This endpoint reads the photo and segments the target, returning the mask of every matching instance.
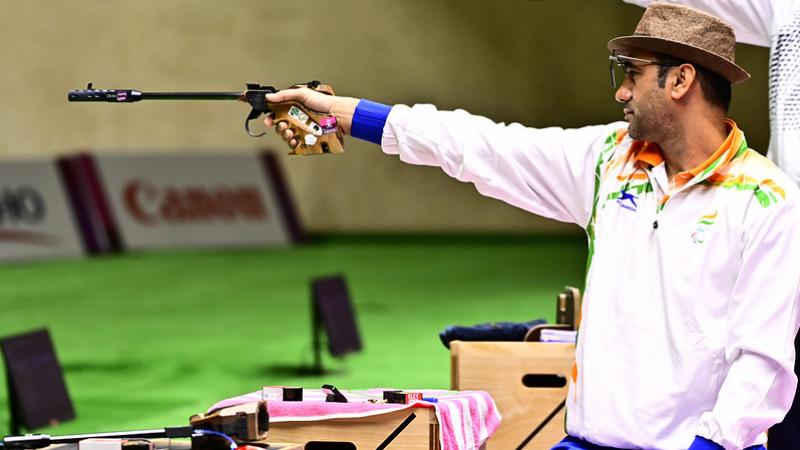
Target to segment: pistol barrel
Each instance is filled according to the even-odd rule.
[[[238,92],[142,92],[130,89],[87,89],[83,90],[72,90],[68,92],[68,101],[73,102],[98,102],[127,103],[136,102],[142,100],[244,100],[244,92]]]
[[[149,100],[244,100],[244,92],[152,92],[150,93],[141,93],[142,99]]]

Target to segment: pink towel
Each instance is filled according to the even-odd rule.
[[[407,404],[368,403],[368,399],[382,399],[382,391],[395,389],[376,389],[341,392],[348,399],[348,403],[325,402],[325,393],[318,389],[303,389],[303,402],[288,402],[273,400],[267,402],[271,422],[308,421],[341,418],[357,418],[383,414],[409,408],[434,408],[439,424],[439,439],[443,450],[477,450],[496,430],[502,420],[495,404],[489,394],[483,391],[404,390],[408,392],[421,392],[424,398],[437,398],[437,402],[417,401]],[[262,390],[223,400],[212,406],[209,411],[262,399]]]

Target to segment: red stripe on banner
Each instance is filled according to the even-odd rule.
[[[59,244],[59,239],[55,236],[38,232],[19,230],[0,230],[0,241],[16,242],[49,246]]]

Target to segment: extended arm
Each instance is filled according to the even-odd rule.
[[[621,123],[568,130],[557,128],[535,129],[516,124],[505,125],[462,111],[439,111],[431,105],[418,105],[411,107],[400,105],[392,107],[362,100],[334,97],[323,98],[312,92],[294,93],[288,92],[284,95],[305,95],[300,101],[310,108],[336,115],[343,128],[355,136],[380,144],[385,153],[399,156],[401,160],[412,164],[437,166],[456,179],[474,184],[479,192],[542,216],[585,226],[590,216],[596,180],[601,166],[600,153],[612,147],[617,142],[609,136],[627,124]],[[278,130],[290,145],[294,144],[292,135],[278,125]],[[269,101],[283,101],[290,97],[268,96]]]
[[[472,115],[463,110],[440,111],[431,105],[416,105],[412,107],[397,104],[391,110],[383,130],[381,146],[385,153],[397,155],[406,163],[439,167],[450,176],[464,182],[473,183],[481,194],[498,199],[541,216],[585,226],[590,216],[596,178],[605,162],[599,159],[603,149],[613,147],[615,143],[604,143],[618,128],[625,128],[627,124],[621,123],[567,130],[555,127],[540,129],[529,128],[516,123],[510,124],[496,123],[484,117]]]

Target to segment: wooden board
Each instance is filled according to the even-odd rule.
[[[502,417],[501,425],[487,443],[487,450],[507,450],[516,449],[534,429],[540,423],[566,398],[568,386],[554,388],[528,387],[523,384],[523,376],[534,374],[553,374],[569,378],[574,360],[574,344],[526,342],[471,342],[453,341],[451,345],[451,388],[457,390],[485,390],[492,396]],[[565,414],[563,409],[523,449],[528,450],[547,450],[564,437]]]
[[[413,412],[417,417],[405,428],[387,448],[393,450],[419,450],[423,449],[440,450],[438,423],[434,410],[427,408],[413,408],[364,418],[350,419],[332,419],[316,421],[270,422],[269,441],[294,442],[324,441],[347,442],[354,444],[358,450],[374,450]]]

